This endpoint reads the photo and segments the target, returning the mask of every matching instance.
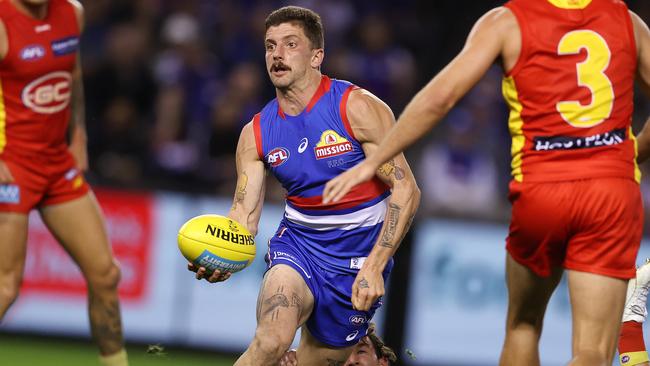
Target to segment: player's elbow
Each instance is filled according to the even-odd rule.
[[[419,206],[421,197],[421,192],[419,188],[415,179],[405,179],[402,181],[393,188],[393,193],[405,198],[408,203],[408,205],[411,209],[412,213],[416,213],[415,212]]]
[[[410,190],[411,204],[412,210],[411,208],[412,214],[416,214],[415,213],[419,207],[421,200],[421,191],[414,179],[412,183]]]
[[[429,100],[433,101],[427,105],[430,113],[440,118],[444,116],[453,108],[456,103],[457,99],[454,94],[453,90],[444,88],[435,91],[433,97]]]

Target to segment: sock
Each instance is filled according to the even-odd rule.
[[[619,355],[620,365],[630,366],[650,361],[647,353],[644,341],[643,334],[642,323],[632,321],[628,321],[622,323],[618,346],[619,350]]]
[[[128,362],[126,350],[124,348],[119,351],[111,355],[100,355],[99,359],[102,366],[128,366]]]

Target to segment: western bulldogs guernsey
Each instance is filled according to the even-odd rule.
[[[390,189],[377,178],[354,189],[338,203],[322,205],[322,192],[327,181],[360,162],[365,156],[360,143],[355,139],[346,114],[346,106],[349,93],[356,88],[348,82],[333,80],[323,75],[318,89],[303,112],[296,116],[285,115],[276,100],[271,101],[253,120],[254,131],[258,155],[287,191],[285,215],[276,234],[269,241],[269,251],[266,259],[270,268],[278,264],[288,265],[301,275],[314,296],[314,308],[306,324],[312,335],[324,343],[336,347],[347,347],[355,344],[366,334],[368,323],[381,303],[381,298],[367,311],[354,310],[351,303],[351,290],[356,275],[380,234]],[[392,267],[392,259],[383,272],[385,282]]]
[[[347,82],[336,80],[323,76],[318,89],[309,104],[301,114],[296,116],[285,115],[275,99],[265,106],[260,114],[256,115],[253,122],[258,153],[268,169],[273,173],[287,191],[285,214],[281,227],[290,227],[301,237],[300,244],[303,250],[312,255],[322,267],[335,272],[352,273],[358,270],[374,244],[381,228],[386,210],[387,198],[390,194],[389,188],[377,178],[356,188],[340,201],[333,204],[323,205],[321,196],[326,182],[363,160],[365,156],[360,143],[356,141],[346,115],[346,104],[349,93],[357,87]]]

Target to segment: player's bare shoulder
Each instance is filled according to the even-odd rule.
[[[514,66],[520,55],[522,39],[518,21],[514,13],[508,7],[501,6],[488,11],[477,23],[476,28],[487,28],[491,34],[501,40],[501,58],[505,70],[509,70]]]
[[[255,119],[253,119],[243,127],[238,141],[236,153],[237,159],[254,160],[260,160],[258,148],[255,135]]]
[[[395,118],[391,108],[379,98],[370,92],[364,89],[355,89],[350,93],[346,108],[348,120],[357,140],[361,142],[370,141],[375,141],[378,137],[381,141],[382,134],[394,124]]]
[[[80,32],[82,32],[84,27],[85,22],[84,19],[84,9],[82,4],[77,0],[67,0],[70,5],[72,5],[75,10],[76,17]]]

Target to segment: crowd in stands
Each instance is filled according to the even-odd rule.
[[[240,130],[275,94],[264,67],[264,18],[275,8],[290,4],[310,7],[321,14],[325,28],[325,59],[323,72],[332,77],[348,80],[369,90],[387,102],[397,116],[415,92],[460,50],[472,24],[488,9],[501,5],[502,1],[459,2],[451,0],[430,1],[420,0],[327,0],[266,1],[258,0],[85,0],[86,23],[82,46],[91,168],[89,179],[95,184],[129,188],[174,190],[231,196],[234,188],[235,172],[234,154]],[[508,112],[501,95],[501,69],[496,64],[485,78],[465,97],[426,141],[411,148],[407,155],[423,192],[422,214],[428,214],[502,220],[508,216],[507,185],[509,180],[510,148],[507,121]],[[649,99],[640,92],[636,94],[635,131],[639,131],[650,111]],[[627,2],[630,7],[650,23],[650,4],[641,0]],[[268,199],[283,200],[281,188],[271,184]],[[650,180],[646,179],[643,187],[650,203]],[[650,167],[642,167],[649,176]]]

